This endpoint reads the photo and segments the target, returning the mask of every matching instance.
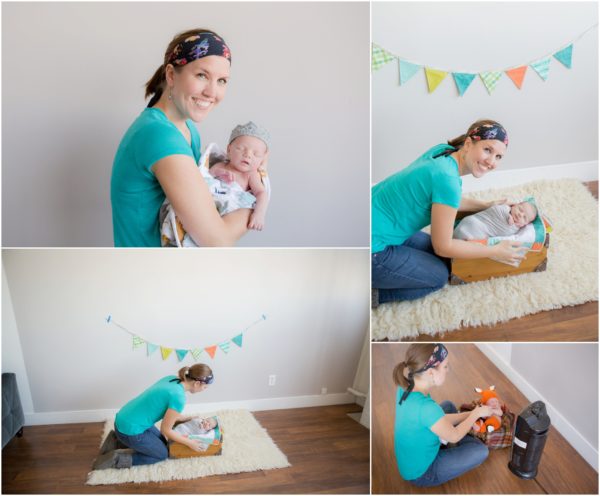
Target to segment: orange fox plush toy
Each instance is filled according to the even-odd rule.
[[[480,396],[480,401],[481,405],[486,405],[492,408],[492,416],[485,419],[479,419],[473,424],[473,431],[482,433],[487,432],[492,432],[500,428],[501,424],[501,419],[503,412],[501,403],[495,391],[495,386],[491,385],[489,389],[485,390],[481,390],[480,388],[475,388],[475,390]]]

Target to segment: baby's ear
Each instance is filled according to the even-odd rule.
[[[476,387],[476,388],[473,389],[478,393],[482,393],[482,390],[481,389]]]

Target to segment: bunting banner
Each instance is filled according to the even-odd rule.
[[[463,96],[478,75],[490,96],[492,94],[504,74],[514,83],[519,91],[522,87],[528,66],[544,81],[548,80],[550,73],[550,68],[552,57],[567,69],[572,69],[573,53],[573,45],[589,32],[598,27],[598,22],[587,29],[571,42],[541,57],[524,64],[519,64],[503,69],[466,72],[437,68],[409,60],[394,54],[385,48],[374,43],[372,45],[372,72],[376,71],[393,60],[398,60],[399,85],[404,86],[420,70],[424,71],[427,84],[428,93],[433,93],[440,85],[448,74],[452,75],[459,96]]]
[[[112,324],[118,327],[132,336],[132,348],[134,351],[145,346],[147,358],[151,356],[159,349],[162,360],[167,360],[174,351],[179,362],[183,361],[188,354],[193,358],[194,362],[198,362],[204,352],[214,360],[218,349],[224,354],[228,354],[232,348],[231,343],[235,344],[237,348],[242,348],[243,340],[243,335],[252,327],[266,319],[266,315],[262,314],[260,318],[246,327],[240,332],[239,331],[232,337],[224,341],[208,346],[196,346],[185,349],[177,348],[151,342],[142,337],[139,333],[133,332],[119,323],[110,315],[104,320],[108,324]]]

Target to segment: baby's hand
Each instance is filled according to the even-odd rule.
[[[250,217],[248,227],[250,229],[254,229],[258,231],[261,231],[264,227],[264,216],[256,215],[254,212]]]
[[[230,171],[223,171],[218,173],[215,177],[216,178],[228,184],[233,182],[235,179],[234,174]]]

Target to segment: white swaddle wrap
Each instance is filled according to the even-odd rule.
[[[501,237],[512,236],[518,233],[520,228],[513,224],[509,224],[510,210],[510,206],[505,204],[503,205],[496,205],[482,211],[466,217],[462,219],[455,229],[453,236],[456,239],[469,240],[480,240],[495,237]]]
[[[215,440],[216,433],[216,429],[207,430],[203,429],[200,423],[200,419],[192,419],[188,421],[177,425],[174,429],[177,432],[190,439],[198,440],[201,450],[206,451],[211,443]]]

